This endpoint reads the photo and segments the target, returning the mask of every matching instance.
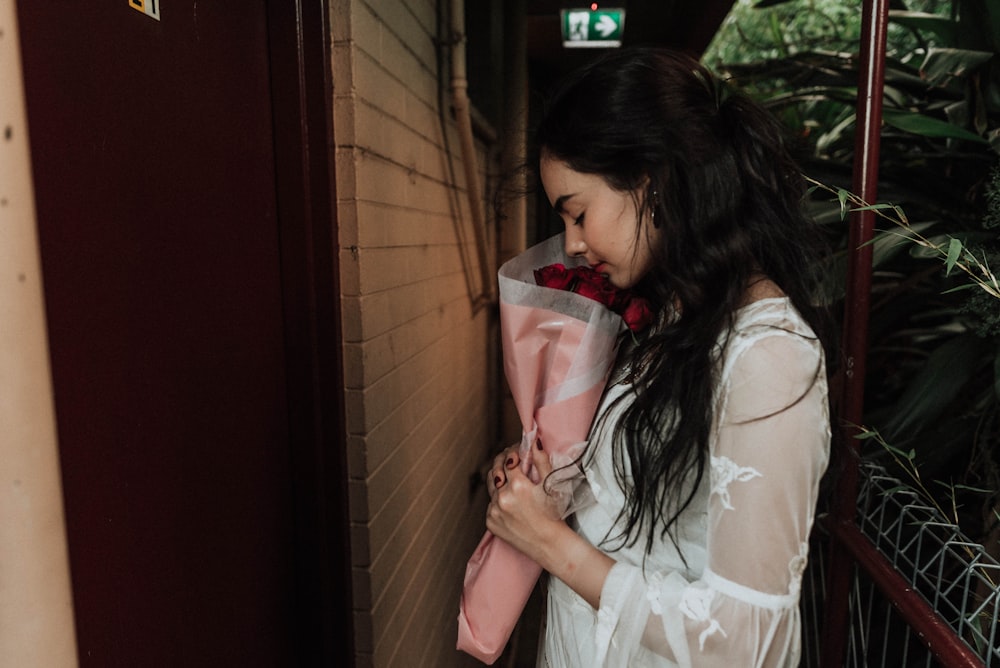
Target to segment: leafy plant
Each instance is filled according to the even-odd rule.
[[[1000,268],[1000,6],[992,0],[955,0],[892,2],[886,63],[879,173],[879,200],[893,204],[862,202],[849,193],[854,152],[861,2],[825,0],[741,0],[706,54],[705,62],[777,113],[801,140],[803,166],[818,185],[810,205],[835,247],[833,282],[826,292],[831,303],[842,299],[848,240],[842,215],[851,209],[871,208],[880,224],[875,240],[864,421],[900,452],[914,453],[910,463],[919,463],[925,479],[942,481],[926,487],[938,494],[955,492],[964,530],[971,536],[984,536],[996,528],[997,496],[972,495],[969,489],[1000,489],[1000,293],[996,273]],[[866,454],[900,467],[882,447]]]

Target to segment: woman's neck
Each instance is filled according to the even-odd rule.
[[[770,279],[764,274],[757,273],[752,275],[743,296],[743,299],[740,305],[742,307],[764,299],[773,298],[781,298],[786,296],[779,286]]]

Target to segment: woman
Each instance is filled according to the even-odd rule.
[[[725,92],[708,71],[692,60],[665,50],[615,51],[570,78],[550,102],[538,131],[540,177],[547,198],[564,222],[566,253],[583,258],[619,288],[631,288],[650,298],[659,317],[638,338],[626,337],[580,466],[585,488],[596,500],[564,521],[543,482],[536,485],[519,470],[516,447],[498,456],[489,477],[488,529],[538,562],[549,574],[546,628],[539,657],[539,666],[795,666],[800,646],[799,594],[820,480],[827,466],[830,436],[824,350],[807,280],[818,258],[815,230],[800,213],[804,182],[787,150],[779,124],[746,98]],[[543,480],[552,469],[541,442],[535,460]]]

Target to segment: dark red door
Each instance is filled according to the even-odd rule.
[[[295,441],[304,432],[292,422],[303,391],[296,384],[297,340],[309,337],[288,328],[303,307],[288,299],[288,285],[304,283],[301,269],[282,267],[298,252],[281,239],[298,224],[280,220],[271,73],[275,23],[265,0],[106,0],[84,3],[21,0],[18,4],[47,307],[79,651],[82,666],[299,666],[323,655],[303,639],[303,629],[322,629],[323,606],[303,579],[316,555],[302,555],[303,545],[323,543],[308,524],[317,517],[318,482],[308,481],[306,499],[292,482],[323,443]],[[159,21],[136,8],[144,4],[159,11]]]

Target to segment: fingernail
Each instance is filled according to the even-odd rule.
[[[512,457],[509,457],[506,461],[506,468],[511,470],[514,466],[514,461]]]
[[[539,451],[541,451],[543,450],[543,446],[541,441],[539,440],[537,441],[536,442],[536,446]]]

